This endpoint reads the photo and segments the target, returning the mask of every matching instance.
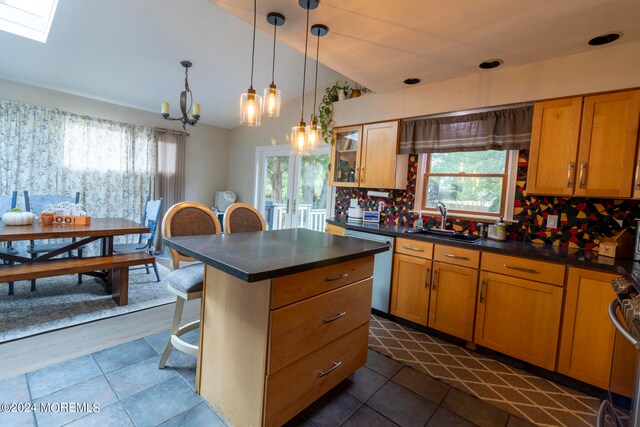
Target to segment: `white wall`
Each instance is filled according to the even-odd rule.
[[[586,53],[558,58],[516,67],[483,71],[470,76],[417,86],[385,93],[368,95],[334,104],[334,124],[340,126],[477,108],[596,92],[636,87],[640,87],[640,43],[629,43],[597,49]]]
[[[216,190],[226,189],[227,184],[230,130],[199,123],[195,127],[187,126],[190,135],[187,139],[186,159],[185,196],[187,200],[200,202],[213,207],[213,197]],[[165,120],[158,114],[56,91],[0,79],[0,97],[25,103],[47,107],[114,121],[178,130],[182,130],[180,123]]]

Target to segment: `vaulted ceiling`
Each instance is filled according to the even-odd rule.
[[[178,63],[186,58],[194,63],[188,78],[197,102],[202,104],[202,122],[232,129],[237,125],[239,95],[249,86],[252,9],[253,0],[65,0],[59,2],[46,45],[0,31],[0,77],[156,112],[163,100],[171,101],[173,114],[177,112],[178,96],[184,85],[184,70]],[[608,47],[590,47],[585,42],[593,36],[613,31],[623,33],[616,44],[640,41],[640,0],[455,0],[321,0],[319,7],[311,12],[311,23],[325,23],[331,30],[321,43],[319,82],[323,85],[347,77],[377,92],[382,92],[402,87],[404,78],[415,77],[425,83],[490,71],[478,69],[478,64],[485,59],[500,58],[507,67]],[[256,46],[255,88],[260,92],[270,81],[272,28],[266,21],[266,13],[276,11],[286,15],[287,23],[278,30],[276,81],[287,101],[301,95],[305,13],[296,0],[258,0],[258,28]],[[315,53],[311,44],[310,57]]]

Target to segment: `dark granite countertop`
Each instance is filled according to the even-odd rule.
[[[328,223],[349,229],[396,237],[425,241],[452,246],[464,247],[483,251],[560,263],[578,267],[606,271],[620,274],[633,273],[640,273],[640,262],[636,262],[631,259],[616,259],[600,256],[595,252],[586,250],[547,245],[541,245],[510,240],[504,241],[497,241],[485,238],[474,242],[458,241],[439,237],[416,234],[407,234],[403,232],[409,228],[404,227],[365,223],[352,223],[345,220],[337,220],[329,219]]]
[[[304,229],[283,230],[200,236],[192,236],[165,238],[164,243],[180,252],[247,282],[254,282],[278,277],[339,263],[372,255],[389,250],[389,246],[376,242],[347,238]]]

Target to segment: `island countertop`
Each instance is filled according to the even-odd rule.
[[[310,270],[351,260],[369,256],[389,250],[389,246],[381,243],[358,239],[347,238],[304,229],[281,230],[200,236],[188,236],[165,238],[164,242],[177,251],[247,282],[255,282]]]

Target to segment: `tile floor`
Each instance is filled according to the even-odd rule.
[[[497,387],[493,374],[500,379],[509,374],[535,386],[540,390],[544,380],[514,370],[499,363],[379,318],[371,320],[371,348],[366,365],[291,421],[289,426],[491,426],[527,426],[536,421],[531,412],[513,410],[529,405],[548,414],[548,425],[577,425],[576,418],[584,425],[590,413],[579,405],[590,407],[594,399],[583,396],[576,397],[564,388],[548,383],[549,389],[538,393],[564,403],[555,413],[543,404],[520,403],[523,398],[505,391],[507,386]],[[168,332],[163,332],[0,382],[0,402],[25,402],[58,404],[62,402],[98,403],[101,411],[93,413],[64,411],[12,413],[0,412],[0,426],[220,426],[225,425],[212,409],[194,392],[195,374],[195,358],[173,351],[167,369],[157,370],[157,364],[168,338]],[[479,384],[500,394],[500,398],[476,397]],[[466,361],[472,367],[468,369],[475,377],[454,368]],[[570,423],[558,416],[557,411],[574,415]],[[522,392],[531,389],[520,385],[510,388]],[[197,330],[185,336],[195,342]],[[566,408],[570,402],[577,407],[572,411]],[[385,352],[403,363],[383,355],[378,352]]]
[[[369,347],[377,351],[429,375],[439,379],[461,391],[471,394],[494,406],[538,425],[571,426],[594,426],[600,400],[567,387],[560,385],[468,350],[379,317],[373,316],[370,324]]]

